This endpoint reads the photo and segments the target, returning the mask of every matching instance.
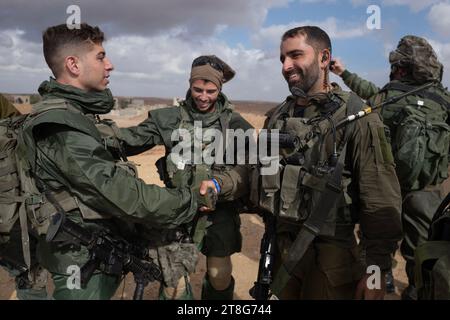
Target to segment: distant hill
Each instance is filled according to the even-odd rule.
[[[260,114],[264,115],[268,111],[273,108],[277,106],[278,104],[273,102],[251,101],[237,101],[232,101],[233,105],[234,104],[236,112],[245,113]]]
[[[245,113],[260,114],[264,115],[268,111],[273,108],[278,104],[273,102],[256,101],[252,101],[232,100],[233,105],[234,105],[237,112]],[[128,100],[135,99],[140,99],[144,100],[145,105],[163,105],[172,106],[173,100],[168,98],[146,97],[133,97],[115,96],[115,98]],[[31,105],[15,105],[22,113],[27,113],[31,109]],[[12,100],[13,94],[5,94],[6,97]]]

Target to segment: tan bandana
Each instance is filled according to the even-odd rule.
[[[200,66],[193,67],[191,70],[190,83],[191,84],[197,80],[207,80],[215,84],[219,90],[221,90],[223,82],[223,73],[215,69],[211,66],[208,64]]]

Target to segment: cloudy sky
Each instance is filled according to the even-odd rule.
[[[389,52],[403,35],[413,34],[425,37],[431,42],[445,68],[443,85],[450,86],[450,1],[422,0],[229,0],[98,0],[94,1],[82,0],[0,0],[0,92],[17,93],[34,93],[40,83],[51,75],[42,56],[41,33],[48,26],[65,22],[70,15],[66,11],[69,5],[78,5],[81,10],[81,20],[101,27],[109,38],[104,47],[116,68],[111,77],[111,89],[115,95],[167,97],[184,96],[188,85],[187,78],[192,59],[201,54],[215,54],[229,63],[237,72],[236,77],[224,87],[224,91],[233,99],[280,101],[289,93],[281,73],[281,65],[279,61],[279,40],[283,32],[292,27],[306,24],[319,26],[326,30],[332,39],[334,56],[342,59],[350,70],[381,86],[387,81],[389,70],[387,59]],[[369,29],[366,23],[372,12],[367,13],[369,5],[378,5],[381,13],[381,29]]]

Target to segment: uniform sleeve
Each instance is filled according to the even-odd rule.
[[[150,117],[139,124],[138,125],[126,128],[120,128],[118,137],[121,143],[121,147],[125,152],[129,156],[138,154],[150,149],[156,145],[160,145],[163,144],[163,140],[157,126],[152,118]],[[119,149],[117,138],[112,136],[105,139],[105,142],[108,147],[114,150]]]
[[[345,84],[354,92],[361,98],[366,100],[378,93],[381,90],[376,85],[369,81],[365,80],[360,77],[355,73],[351,73],[346,69],[342,74],[342,78]]]
[[[12,116],[18,115],[20,114],[13,104],[8,101],[4,96],[0,95],[0,119],[6,118]]]
[[[172,189],[162,188],[155,185],[146,184],[143,180],[136,178],[127,171],[115,165],[113,158],[95,138],[61,125],[55,133],[52,125],[52,134],[38,141],[38,166],[43,170],[42,179],[46,177],[50,185],[55,177],[58,183],[63,185],[70,190],[85,204],[99,212],[103,212],[119,217],[127,216],[138,219],[155,227],[171,228],[184,223],[191,221],[196,212],[196,201],[191,196],[189,188]]]
[[[367,265],[377,265],[383,270],[388,270],[391,266],[391,254],[395,251],[398,241],[402,238],[401,217],[401,195],[399,183],[395,173],[394,162],[390,146],[385,136],[383,123],[377,114],[371,114],[355,122],[354,131],[349,142],[349,152],[351,152],[354,179],[357,183],[357,189],[359,209],[360,226],[362,233],[361,243]]]
[[[226,201],[232,201],[240,198],[245,196],[249,194],[249,175],[250,167],[247,165],[237,165],[229,170],[219,173],[213,175],[218,181],[221,187],[220,199]]]

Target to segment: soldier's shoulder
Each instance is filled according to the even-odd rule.
[[[178,117],[180,113],[180,107],[178,106],[167,106],[169,107],[165,107],[151,110],[148,113],[149,117],[156,119],[163,119],[169,117]]]
[[[234,111],[231,114],[230,124],[230,128],[233,129],[245,129],[243,130],[249,129],[254,127],[238,112]]]
[[[283,102],[280,103],[276,106],[272,108],[268,111],[264,114],[267,118],[271,118],[276,112],[282,108],[288,107],[289,105],[295,101],[295,97],[291,95],[287,97],[286,98]]]

